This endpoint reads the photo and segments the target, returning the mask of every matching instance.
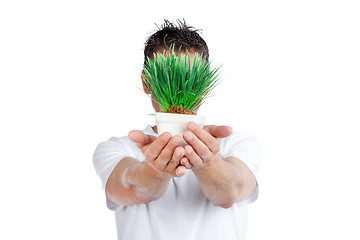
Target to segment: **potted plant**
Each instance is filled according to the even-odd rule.
[[[192,65],[190,61],[190,55],[188,51],[182,52],[180,47],[176,53],[173,46],[163,53],[154,53],[153,58],[148,58],[144,66],[144,71],[143,84],[150,93],[152,100],[160,107],[161,111],[155,113],[155,117],[158,133],[169,132],[173,135],[177,135],[182,136],[186,129],[187,122],[193,121],[203,126],[205,122],[205,117],[196,115],[198,109],[204,102],[214,88],[219,82],[219,67],[213,68],[207,60],[204,60],[200,54],[195,54]]]

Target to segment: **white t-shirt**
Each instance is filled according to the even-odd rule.
[[[115,211],[118,239],[123,240],[178,240],[182,239],[191,240],[243,240],[246,238],[247,222],[247,205],[257,199],[258,193],[258,187],[251,197],[243,201],[236,203],[230,208],[226,209],[212,205],[206,198],[202,192],[195,176],[191,170],[185,176],[177,178],[172,178],[165,193],[160,199],[153,201],[148,204],[141,204],[130,206],[119,206],[107,199],[107,204],[110,209]],[[119,161],[125,157],[132,157],[142,161],[146,160],[137,145],[127,137],[113,137],[108,140],[99,144],[94,154],[93,161],[97,174],[100,176],[104,190],[108,178]],[[224,158],[231,156],[235,156],[246,164],[256,177],[261,163],[261,149],[259,144],[253,136],[242,133],[235,132],[228,137],[221,140],[221,146],[220,155]],[[158,136],[149,125],[143,132],[150,135]]]

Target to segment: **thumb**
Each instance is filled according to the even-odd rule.
[[[144,134],[142,131],[137,130],[133,130],[129,132],[128,137],[140,147],[142,147],[146,145],[151,144],[154,140],[155,142],[156,137],[149,135]]]
[[[205,130],[210,133],[213,137],[219,138],[223,138],[227,137],[231,135],[233,131],[231,127],[229,126],[223,126],[211,125],[207,125],[209,126],[205,126],[204,129]]]

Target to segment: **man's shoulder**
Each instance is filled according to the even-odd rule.
[[[128,136],[123,136],[119,137],[113,136],[111,137],[106,141],[105,142],[124,144],[131,144],[132,142],[129,138]]]
[[[97,146],[95,151],[95,155],[98,152],[128,152],[132,150],[136,150],[137,147],[135,143],[130,140],[127,136],[115,137],[117,136],[112,136],[107,140],[100,142]]]
[[[227,137],[222,139],[222,144],[228,144],[236,142],[237,143],[243,143],[254,142],[258,143],[258,142],[257,138],[253,135],[249,133],[234,131],[231,135]]]
[[[227,156],[228,155],[240,156],[245,154],[248,155],[250,154],[255,156],[256,154],[256,158],[261,158],[262,152],[262,148],[260,143],[254,135],[248,133],[240,132],[234,132],[229,136],[227,137],[222,139],[220,147],[221,151],[221,155]]]

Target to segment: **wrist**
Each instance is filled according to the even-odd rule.
[[[168,182],[171,178],[171,176],[154,168],[154,166],[146,160],[141,163],[142,165],[142,167],[141,172],[146,176],[148,176],[154,179],[156,179],[160,181],[164,181],[168,180]]]
[[[166,190],[168,185],[171,178],[165,174],[160,173],[155,170],[148,162],[144,161],[130,167],[126,169],[123,175],[123,181],[126,188],[133,188],[137,201],[141,203],[147,203],[156,200],[162,196]]]
[[[152,165],[146,161],[144,161],[137,164],[132,165],[125,169],[125,170],[122,175],[122,179],[123,185],[127,188],[135,187],[136,189],[139,188],[143,189],[145,185],[146,186],[158,185],[162,182],[167,182],[171,179],[170,178],[169,176],[154,169]]]
[[[212,160],[206,164],[202,166],[195,169],[193,169],[194,174],[197,175],[204,174],[215,171],[215,172],[220,170],[223,168],[224,162],[224,161],[220,155],[221,154],[216,154]]]

